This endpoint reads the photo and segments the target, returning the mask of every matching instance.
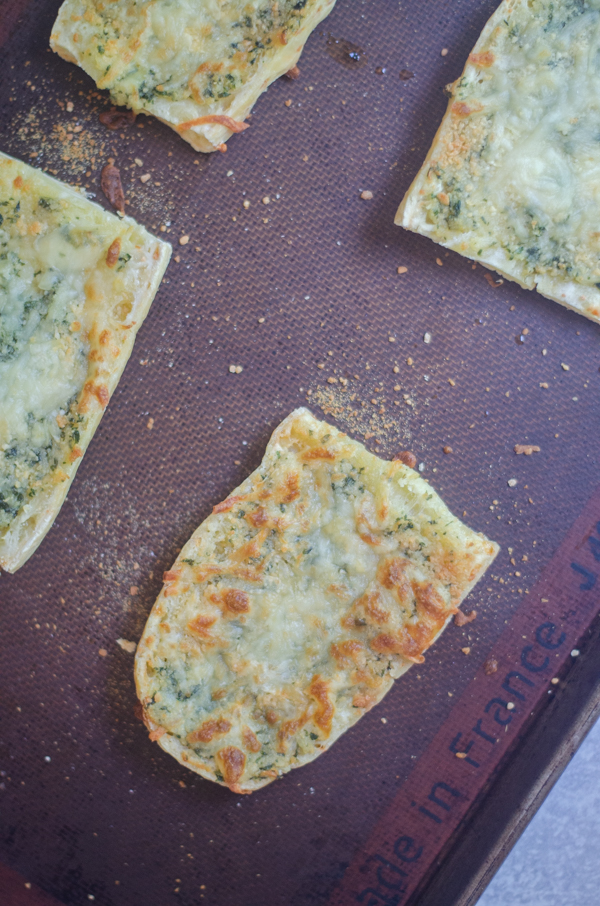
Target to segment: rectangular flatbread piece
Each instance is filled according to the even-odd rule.
[[[49,176],[0,152],[0,567],[12,573],[29,558],[51,526],[65,498],[76,471],[130,355],[137,331],[146,316],[172,252],[170,245],[155,238],[130,218],[120,218],[95,205],[79,192]]]
[[[100,88],[109,90],[114,103],[154,116],[173,128],[198,151],[207,152],[226,149],[225,143],[232,134],[248,127],[245,121],[259,96],[273,81],[293,69],[312,30],[331,12],[336,0],[177,0],[141,0],[135,4],[127,0],[65,0],[59,11],[50,40],[51,47],[65,59],[82,67]]]
[[[448,110],[425,162],[399,208],[396,223],[460,253],[596,321],[600,319],[600,69],[594,61],[600,60],[600,0],[504,0],[486,25],[460,77],[452,86]]]
[[[135,670],[136,686],[151,739],[188,768],[238,793],[253,792],[281,775],[316,758],[388,692],[396,678],[422,658],[497,554],[499,547],[455,518],[426,481],[401,462],[386,462],[305,409],[297,409],[282,422],[271,437],[261,465],[212,512],[191,537],[168,572],[137,649]]]

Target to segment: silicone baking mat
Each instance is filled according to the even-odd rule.
[[[314,906],[328,903],[396,906],[410,902],[507,752],[568,676],[572,652],[598,609],[596,581],[600,543],[598,485],[598,326],[514,284],[491,285],[484,269],[392,225],[396,207],[425,155],[445,109],[444,85],[458,76],[477,35],[496,5],[492,0],[342,0],[306,44],[298,81],[279,80],[258,102],[246,133],[231,139],[226,154],[198,155],[170,130],[147,117],[112,133],[97,121],[110,102],[83,73],[47,50],[57,1],[0,2],[0,142],[3,150],[88,189],[104,205],[99,172],[111,157],[120,168],[130,215],[174,244],[174,257],[123,376],[59,517],[40,549],[16,575],[0,578],[0,860],[65,904],[97,903],[106,906]],[[321,758],[252,796],[239,797],[186,771],[151,742],[134,713],[133,658],[116,639],[137,640],[168,567],[193,529],[260,460],[270,432],[292,408],[305,404],[386,458],[410,448],[427,478],[457,514],[502,545],[502,553],[466,604],[478,617],[464,628],[450,627],[425,660],[399,681],[383,702]],[[516,456],[515,444],[535,444],[540,452]]]

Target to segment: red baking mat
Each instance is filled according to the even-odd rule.
[[[279,81],[260,99],[247,132],[230,140],[227,154],[200,157],[164,126],[142,117],[135,126],[110,134],[96,120],[109,103],[81,72],[46,50],[57,3],[23,0],[21,17],[6,27],[0,67],[0,147],[90,189],[102,204],[99,171],[110,155],[121,169],[131,215],[174,242],[176,256],[137,340],[135,351],[57,521],[36,555],[13,577],[0,577],[0,860],[69,906],[94,898],[101,906],[265,906],[321,906],[342,891],[349,903],[378,880],[371,855],[391,860],[397,838],[422,832],[421,825],[400,826],[407,791],[424,808],[434,783],[443,782],[473,800],[494,770],[501,744],[476,768],[447,751],[457,732],[468,745],[473,721],[458,720],[474,686],[492,696],[545,618],[537,581],[598,485],[598,326],[514,285],[491,288],[484,270],[392,225],[395,208],[425,155],[446,106],[442,87],[456,76],[495,3],[484,0],[423,0],[418,4],[342,0],[306,45],[298,82]],[[305,403],[385,457],[410,447],[452,510],[502,545],[502,553],[468,601],[479,617],[465,629],[449,628],[421,666],[413,668],[378,706],[319,760],[252,796],[238,797],[186,771],[153,744],[134,715],[132,657],[117,646],[116,638],[137,639],[160,586],[160,577],[198,522],[260,461],[270,431],[291,409]],[[481,667],[509,627],[522,627],[522,647],[506,644],[498,674],[481,680]],[[445,838],[433,820],[426,850],[405,880],[406,893]],[[330,35],[363,48],[356,66],[338,63]],[[468,803],[450,794],[452,804],[441,830],[447,836]],[[518,707],[505,738],[517,740],[524,715]],[[527,457],[513,454],[515,443],[538,444],[542,451]],[[562,604],[551,598],[547,619],[559,623]],[[591,619],[578,589],[576,620]],[[555,582],[566,590],[575,576],[569,566]]]

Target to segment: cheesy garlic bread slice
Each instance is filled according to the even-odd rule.
[[[136,685],[150,737],[188,768],[239,793],[249,793],[317,757],[389,691],[394,679],[418,662],[494,558],[499,547],[457,520],[425,480],[402,463],[384,461],[304,408],[287,416],[270,438],[262,464],[198,527],[167,574],[137,649],[135,669]]]
[[[332,9],[336,0],[161,0],[65,0],[59,11],[50,40],[51,47],[65,59],[82,67],[100,88],[109,90],[114,103],[154,116],[173,128],[198,151],[226,150],[225,142],[232,134],[248,128],[245,120],[259,96],[270,84],[295,66],[309,34]]]
[[[452,86],[448,110],[425,162],[399,208],[395,222],[438,242],[596,321],[600,321],[600,141],[600,0],[504,0],[486,25],[460,77]]]
[[[52,524],[64,500],[78,466],[133,348],[135,335],[150,306],[170,257],[170,246],[153,237],[131,219],[111,215],[73,189],[31,167],[0,153],[0,567],[12,573],[32,554]]]

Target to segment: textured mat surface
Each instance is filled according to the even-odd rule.
[[[57,522],[35,556],[15,577],[0,577],[0,859],[68,905],[92,898],[103,906],[165,906],[205,902],[219,906],[310,906],[323,903],[484,660],[512,613],[527,606],[527,593],[598,483],[599,327],[508,282],[492,289],[482,269],[392,225],[395,209],[428,149],[446,105],[442,86],[457,77],[494,0],[342,1],[306,44],[299,81],[277,83],[259,100],[247,132],[231,139],[226,155],[198,156],[165,126],[142,117],[121,132],[108,132],[97,120],[110,102],[84,74],[46,50],[57,2],[4,0],[0,29],[0,140],[2,149],[96,193],[101,204],[100,170],[111,156],[120,167],[130,214],[177,246],[168,274],[138,337],[136,348]],[[293,408],[304,403],[385,456],[410,448],[424,466],[423,472],[459,516],[503,545],[499,559],[470,600],[479,617],[465,629],[450,628],[425,660],[323,758],[252,797],[237,797],[185,771],[152,744],[134,714],[132,657],[115,644],[118,638],[137,640],[166,570],[193,529],[259,461],[271,429]],[[333,38],[359,45],[358,63],[343,63]],[[531,457],[513,454],[517,443],[541,446]]]

